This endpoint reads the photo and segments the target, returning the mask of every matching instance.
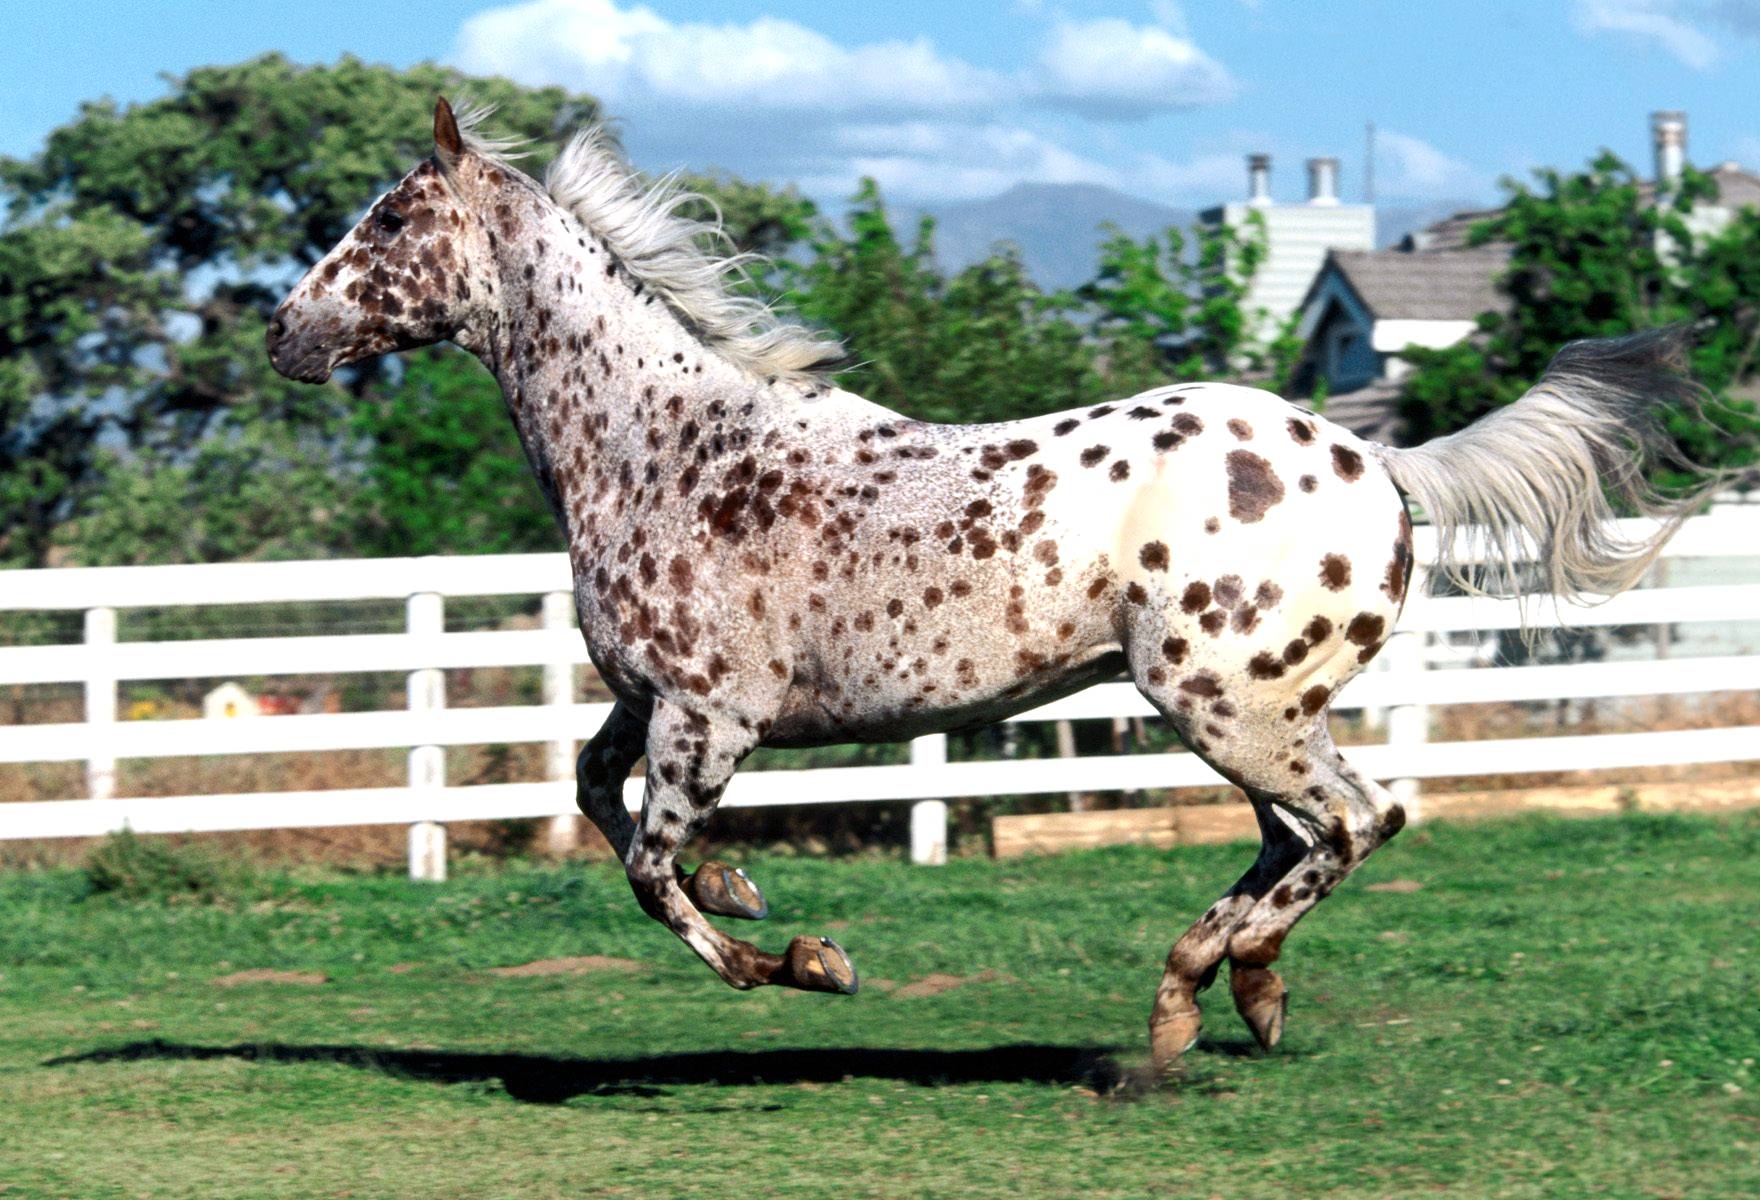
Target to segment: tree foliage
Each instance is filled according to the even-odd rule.
[[[31,159],[0,162],[0,391],[0,561],[35,563],[46,559],[58,527],[85,512],[102,487],[140,488],[140,474],[170,470],[193,487],[217,458],[274,476],[310,462],[311,441],[339,445],[353,399],[374,389],[384,371],[370,366],[321,389],[290,383],[273,374],[262,351],[265,323],[288,283],[340,239],[369,200],[429,151],[427,132],[435,94],[466,91],[460,75],[432,65],[396,72],[345,58],[333,66],[298,67],[274,54],[241,65],[200,69],[174,81],[165,98],[121,109],[108,101],[89,103]],[[498,126],[548,147],[558,132],[596,114],[595,102],[554,89],[525,90],[503,80],[471,81],[469,92],[498,106]],[[190,540],[166,539],[156,555],[232,546],[230,534],[217,530]],[[224,492],[186,510],[176,529],[217,516]]]
[[[1478,335],[1447,349],[1405,351],[1415,370],[1403,382],[1399,408],[1412,441],[1452,432],[1517,399],[1534,383],[1559,347],[1575,339],[1612,336],[1681,321],[1694,329],[1691,369],[1718,400],[1703,418],[1673,414],[1670,427],[1692,458],[1708,465],[1739,466],[1754,461],[1756,429],[1753,404],[1729,393],[1752,381],[1760,364],[1760,217],[1748,208],[1720,227],[1704,218],[1704,206],[1716,200],[1717,187],[1710,177],[1692,171],[1660,205],[1629,166],[1604,152],[1580,172],[1537,171],[1535,187],[1510,183],[1508,205],[1472,231],[1475,243],[1502,242],[1511,246],[1511,262],[1499,285],[1510,301],[1508,311],[1482,315]]]
[[[261,347],[268,317],[290,283],[341,238],[368,202],[426,154],[434,95],[466,96],[497,105],[496,130],[532,142],[525,169],[539,171],[565,132],[599,115],[593,98],[464,77],[432,64],[400,71],[348,59],[306,68],[272,55],[175,78],[163,99],[121,108],[107,101],[88,104],[31,159],[0,161],[0,564],[25,565],[551,549],[557,537],[492,378],[462,352],[443,348],[345,370],[324,387],[290,383],[272,372]],[[1255,240],[1217,232],[1198,236],[1191,256],[1179,231],[1137,242],[1115,233],[1107,242],[1095,282],[1073,294],[1038,289],[1010,248],[951,275],[935,267],[932,224],[899,234],[875,184],[864,182],[842,221],[829,220],[796,191],[711,173],[682,180],[720,214],[730,247],[764,256],[748,285],[842,335],[853,356],[839,383],[920,418],[949,421],[996,421],[1080,406],[1172,380],[1264,370],[1250,343],[1244,285],[1259,261]]]

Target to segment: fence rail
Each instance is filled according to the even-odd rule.
[[[87,705],[82,722],[0,726],[0,763],[85,761],[90,798],[0,804],[0,839],[88,836],[128,827],[144,833],[394,823],[411,826],[411,873],[433,879],[444,874],[444,822],[470,819],[563,816],[573,814],[572,746],[603,720],[609,705],[575,703],[571,671],[588,659],[573,622],[568,566],[563,555],[515,555],[492,558],[433,558],[0,572],[0,611],[84,611],[84,643],[0,648],[0,685],[83,684]],[[1516,628],[1522,615],[1515,602],[1417,595],[1377,666],[1344,689],[1335,706],[1386,711],[1387,743],[1352,748],[1353,763],[1414,799],[1418,780],[1438,777],[1760,760],[1760,726],[1429,744],[1426,711],[1432,705],[1742,691],[1760,689],[1760,654],[1632,661],[1439,669],[1432,652],[1440,635]],[[946,798],[1198,786],[1222,782],[1200,759],[1186,753],[947,763],[945,737],[913,741],[906,765],[746,772],[736,778],[724,802],[735,806],[913,800],[912,853],[919,862],[945,856]],[[123,681],[407,671],[406,710],[225,720],[117,720],[117,690]],[[345,750],[407,748],[410,780],[406,787],[144,798],[115,797],[117,759]],[[408,625],[404,633],[123,642],[117,639],[117,609],[369,600],[405,601]],[[1760,621],[1760,583],[1647,587],[1587,608],[1531,607],[1536,622],[1579,628]],[[547,742],[546,781],[450,787],[444,781],[444,746]],[[545,704],[447,710],[444,705],[445,669],[542,665]],[[1688,522],[1665,550],[1666,560],[1760,555],[1760,508],[1729,504]],[[444,604],[451,597],[543,595],[543,629],[444,633]],[[1010,719],[1016,722],[1151,717],[1155,712],[1128,683],[1102,685]],[[1428,529],[1418,530],[1420,562],[1431,548]],[[632,807],[640,802],[640,780],[626,789]]]

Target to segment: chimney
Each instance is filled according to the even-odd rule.
[[[1269,189],[1269,181],[1271,162],[1269,154],[1258,153],[1247,156],[1249,187],[1249,203],[1256,205],[1270,205],[1272,201]]]
[[[1307,160],[1309,184],[1308,204],[1321,206],[1336,206],[1339,202],[1337,187],[1339,160],[1334,157],[1318,157]]]
[[[1682,111],[1656,111],[1651,118],[1655,167],[1655,184],[1659,190],[1671,189],[1680,179],[1685,158],[1687,130],[1686,125],[1686,113]]]

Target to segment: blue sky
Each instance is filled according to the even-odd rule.
[[[162,73],[279,50],[300,61],[328,61],[345,52],[402,66],[428,58],[536,83],[559,82],[606,97],[640,166],[721,166],[752,177],[797,181],[822,200],[837,200],[861,174],[875,174],[894,197],[925,203],[993,194],[1018,181],[1091,181],[1173,204],[1202,204],[1239,195],[1247,150],[1272,152],[1276,193],[1298,199],[1305,156],[1340,155],[1347,200],[1361,191],[1364,121],[1378,124],[1377,189],[1385,202],[1481,201],[1495,197],[1497,178],[1542,164],[1577,165],[1603,145],[1640,164],[1649,162],[1647,114],[1658,107],[1690,110],[1690,157],[1702,166],[1733,158],[1760,168],[1760,0],[993,0],[868,0],[856,5],[792,0],[521,0],[501,4],[455,0],[395,5],[286,0],[272,8],[226,0],[111,0],[103,6],[11,5],[0,60],[7,96],[0,108],[0,154],[28,154],[86,98],[147,99],[163,93]]]

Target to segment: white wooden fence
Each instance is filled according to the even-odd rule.
[[[602,721],[610,706],[575,703],[571,670],[587,658],[573,620],[567,561],[561,554],[0,572],[0,610],[79,610],[85,613],[83,644],[0,647],[0,685],[84,683],[84,722],[0,726],[0,762],[85,762],[89,798],[0,804],[0,839],[90,836],[127,828],[140,832],[206,831],[396,823],[409,826],[412,876],[444,877],[446,821],[562,816],[574,813],[573,746]],[[1415,594],[1380,664],[1343,690],[1336,707],[1385,710],[1387,742],[1353,748],[1352,762],[1416,802],[1417,780],[1438,777],[1760,760],[1760,726],[1445,743],[1427,742],[1427,705],[1699,693],[1760,688],[1760,654],[1553,665],[1438,669],[1438,635],[1517,627],[1514,602],[1421,597]],[[731,806],[912,801],[912,857],[920,863],[944,861],[947,798],[1199,786],[1220,780],[1190,753],[947,763],[944,736],[913,741],[909,764],[746,772],[736,777],[724,800]],[[119,681],[408,671],[407,710],[247,719],[117,720]],[[409,777],[405,787],[137,798],[117,797],[115,765],[119,759],[353,749],[409,748]],[[127,643],[116,640],[118,608],[387,599],[407,602],[406,632]],[[1760,621],[1760,583],[1642,588],[1588,609],[1538,610],[1543,620],[1579,627]],[[446,784],[444,747],[457,745],[548,743],[546,781],[460,786]],[[545,666],[542,705],[446,710],[442,684],[448,668]],[[1725,506],[1689,522],[1667,549],[1669,559],[1760,555],[1760,507]],[[443,604],[450,597],[543,595],[542,629],[445,633]],[[1129,684],[1106,684],[1013,718],[1020,722],[1155,715]],[[1428,530],[1419,529],[1418,559],[1428,561]],[[632,807],[640,803],[639,778],[625,792]]]

